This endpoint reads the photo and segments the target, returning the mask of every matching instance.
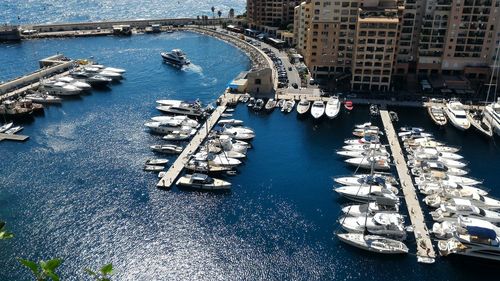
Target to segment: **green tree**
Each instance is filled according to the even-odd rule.
[[[62,263],[62,259],[58,258],[46,261],[40,261],[37,263],[31,261],[18,258],[19,262],[23,265],[31,270],[35,277],[37,281],[47,281],[49,277],[53,281],[58,281],[60,280],[59,276],[55,273],[55,269]]]
[[[9,239],[13,238],[15,236],[11,233],[7,232],[4,228],[6,223],[2,221],[0,221],[0,240]]]
[[[109,281],[111,280],[110,277],[113,273],[113,267],[111,263],[103,266],[98,270],[100,271],[95,272],[89,269],[85,269],[86,273],[93,277],[94,280],[99,281]]]

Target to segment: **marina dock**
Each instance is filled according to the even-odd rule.
[[[416,241],[417,253],[418,260],[422,262],[429,263],[433,262],[436,256],[425,221],[423,213],[407,166],[403,154],[396,132],[394,128],[388,111],[383,108],[380,112],[386,135],[388,139],[401,184],[410,218],[413,228]]]
[[[213,112],[203,125],[199,129],[187,146],[184,149],[157,184],[157,187],[164,188],[170,188],[182,171],[185,165],[189,160],[190,155],[196,151],[206,138],[208,134],[212,129],[226,109],[228,104],[233,102],[238,99],[238,95],[225,94],[219,98],[220,104]]]
[[[24,141],[28,139],[29,137],[30,136],[22,135],[12,134],[8,134],[0,133],[0,141],[6,140],[17,141]]]

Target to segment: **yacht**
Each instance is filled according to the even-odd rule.
[[[112,67],[106,67],[102,65],[94,64],[90,65],[92,67],[98,68],[102,70],[102,71],[106,71],[118,73],[122,74],[126,72],[126,70],[124,69]]]
[[[444,172],[450,175],[461,176],[468,174],[468,171],[463,169],[455,168],[448,167],[441,162],[437,161],[419,161],[415,167],[411,168],[411,171],[414,176],[419,176],[425,173],[429,173],[435,171]]]
[[[181,177],[176,183],[176,185],[189,187],[206,190],[221,190],[230,189],[231,183],[218,179],[209,177],[208,175],[204,174],[196,173],[191,174],[187,174]]]
[[[287,100],[285,101],[281,110],[282,112],[289,113],[293,110],[294,107],[296,102],[292,99],[293,100]]]
[[[7,123],[1,126],[0,127],[0,133],[3,133],[11,128],[12,128],[13,124],[13,122],[9,122],[11,123]]]
[[[340,108],[341,106],[339,98],[337,96],[333,96],[335,97],[332,97],[327,101],[325,109],[325,113],[328,118],[332,119],[336,117],[340,111]]]
[[[225,155],[221,154],[216,154],[204,152],[200,152],[198,153],[197,153],[192,156],[194,160],[201,161],[208,161],[209,166],[210,165],[221,166],[232,167],[240,165],[242,162],[239,160],[234,158],[226,157]]]
[[[64,76],[56,79],[58,81],[67,83],[77,87],[83,90],[89,90],[91,89],[91,85],[88,83],[77,80],[69,76]]]
[[[51,80],[46,80],[41,82],[42,87],[50,94],[61,96],[71,96],[78,95],[83,91],[79,88],[75,86],[68,84],[64,82],[59,82]]]
[[[493,103],[486,106],[483,112],[485,119],[490,123],[493,130],[497,135],[498,136],[500,136],[500,99],[499,97],[496,103]]]
[[[430,195],[424,198],[424,202],[429,206],[435,208],[439,207],[442,204],[453,202],[456,198],[468,199],[475,206],[485,209],[492,210],[496,210],[500,209],[500,201],[489,197],[484,196],[474,192],[471,193],[467,192],[462,192],[459,196],[451,197],[457,194],[444,193],[446,194],[438,194]]]
[[[468,119],[467,118],[466,113],[464,109],[463,104],[458,101],[451,101],[446,104],[446,106],[445,111],[450,121],[453,125],[455,127],[460,130],[465,130],[469,129],[471,125]]]
[[[9,129],[4,132],[6,134],[12,135],[24,129],[23,128],[22,126],[15,126],[17,127],[13,127]]]
[[[351,205],[341,208],[342,212],[347,216],[372,216],[378,213],[386,212],[387,213],[398,213],[399,209],[399,204],[392,204],[388,205],[380,204],[377,202],[370,202],[365,204],[357,205]]]
[[[409,163],[418,164],[418,162],[430,160],[440,162],[447,166],[447,167],[456,168],[463,168],[467,166],[467,163],[460,161],[436,156],[424,154],[416,154],[412,155],[408,155],[408,165],[413,165]]]
[[[480,184],[483,182],[478,180],[471,178],[460,176],[449,175],[449,174],[443,172],[439,172],[435,171],[436,172],[432,172],[425,174],[421,175],[420,177],[416,177],[414,180],[417,185],[428,182],[441,182],[446,181],[451,182],[462,185],[467,185],[471,186]]]
[[[298,114],[302,115],[306,113],[309,109],[311,105],[311,103],[309,101],[305,100],[300,100],[300,101],[297,106],[297,110]]]
[[[389,161],[387,157],[377,156],[373,157],[363,157],[346,159],[345,162],[353,166],[366,169],[370,169],[373,165],[374,170],[390,170]]]
[[[247,103],[249,100],[251,96],[249,95],[251,94],[246,93],[242,95],[241,95],[239,99],[239,101],[243,103]]]
[[[311,108],[311,115],[312,115],[314,119],[318,119],[322,117],[325,112],[325,105],[323,101],[314,101]]]
[[[397,188],[391,186],[387,187],[383,187],[378,185],[374,186],[363,186],[357,185],[355,186],[343,186],[335,188],[334,191],[350,200],[358,202],[367,202],[376,201],[382,204],[391,205],[399,203],[399,198],[397,195],[398,191]]]
[[[434,211],[430,212],[430,214],[434,221],[440,222],[447,221],[456,221],[459,216],[470,217],[484,220],[496,224],[500,224],[500,213],[481,208],[473,205],[471,201],[466,199],[455,198],[452,203],[441,204],[439,208]]]
[[[392,237],[399,240],[406,240],[406,231],[404,227],[404,219],[402,215],[395,213],[377,213],[373,216],[344,217],[339,218],[340,225],[347,231],[351,233],[362,233],[366,231],[371,234],[382,235]]]
[[[455,191],[457,191],[461,194],[476,193],[483,196],[489,194],[486,190],[476,187],[461,185],[451,182],[433,182],[422,184],[417,185],[420,192],[425,195],[448,193]]]
[[[361,138],[347,139],[343,142],[348,145],[368,144],[380,144],[380,139],[378,135],[373,136],[371,135],[367,135]]]
[[[383,151],[381,152],[387,151],[385,147],[385,146],[378,144],[368,143],[366,144],[354,144],[346,145],[342,147],[344,150],[359,151],[378,150]]]
[[[379,150],[366,151],[358,150],[357,151],[349,150],[337,151],[336,153],[341,156],[345,157],[352,158],[366,157],[371,155],[374,156],[382,156],[389,157],[390,155],[385,149],[381,149]]]
[[[196,132],[196,129],[191,128],[193,127],[183,125],[182,121],[177,121],[171,120],[173,121],[161,122],[148,122],[144,124],[147,127],[153,132],[160,134],[168,134],[173,132],[174,131],[179,131],[187,134],[192,135]]]
[[[175,131],[168,133],[161,138],[168,141],[182,141],[187,140],[197,131],[195,130],[190,131],[192,132]]]
[[[412,149],[412,154],[421,154],[430,155],[436,157],[440,157],[448,159],[457,160],[463,159],[463,156],[460,155],[455,153],[449,152],[442,152],[435,148],[421,148],[413,150]]]
[[[84,67],[83,70],[84,71],[91,74],[98,75],[115,80],[123,79],[122,74],[116,72],[108,71],[103,70],[95,67]]]
[[[40,93],[37,92],[37,93],[28,94],[24,97],[27,99],[31,100],[32,102],[44,104],[50,104],[61,103],[62,101],[63,100],[59,97],[53,96],[48,94]]]
[[[236,126],[244,124],[242,120],[234,119],[222,119],[218,121],[219,126],[220,125],[224,125],[226,124]]]
[[[198,160],[194,159],[190,159],[185,165],[184,167],[189,170],[196,172],[211,173],[221,172],[228,171],[232,170],[234,168],[231,166],[224,166],[214,165],[213,163],[209,164],[208,161]]]
[[[392,175],[384,173],[374,173],[372,174],[358,174],[350,176],[334,178],[334,181],[340,184],[345,185],[367,185],[375,183],[381,184],[382,183],[387,183],[391,185],[398,185],[398,182]]]
[[[157,152],[171,154],[180,154],[182,151],[184,149],[180,146],[173,145],[169,144],[165,145],[156,145],[150,146],[151,150]]]
[[[337,236],[340,240],[346,243],[355,247],[373,252],[384,254],[404,254],[408,253],[408,248],[403,242],[396,240],[376,235],[367,235],[360,233],[338,233]]]
[[[445,110],[441,107],[435,106],[429,106],[427,110],[428,110],[428,113],[433,121],[434,121],[434,123],[440,126],[443,126],[447,124],[447,118],[445,114]]]
[[[85,72],[86,71],[75,71],[70,74],[74,77],[79,78],[85,79],[84,80],[91,85],[96,87],[105,86],[112,82],[112,79],[110,78],[99,75],[94,74]]]
[[[177,116],[159,116],[153,117],[150,119],[156,122],[168,122],[173,120],[176,121],[178,120],[182,122],[183,125],[188,126],[194,128],[198,128],[200,125],[198,121],[191,119],[190,118],[186,116],[179,115]]]
[[[186,57],[185,53],[182,50],[178,49],[174,49],[170,52],[162,52],[161,55],[164,61],[164,62],[177,67],[181,67],[190,64],[190,62]]]
[[[162,105],[155,107],[160,111],[161,111],[165,113],[177,115],[184,115],[192,117],[200,117],[204,114],[203,110],[195,106],[188,105],[184,104],[179,104],[181,105],[174,105],[170,106]]]
[[[170,161],[167,159],[163,159],[157,158],[159,159],[150,159],[146,160],[145,165],[165,165]]]

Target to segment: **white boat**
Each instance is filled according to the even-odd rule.
[[[327,101],[325,109],[325,113],[328,118],[332,119],[336,117],[340,111],[341,105],[339,98],[337,96],[333,96]]]
[[[70,84],[79,88],[83,90],[87,90],[91,89],[91,85],[88,83],[77,80],[69,76],[65,76],[55,79],[58,81],[64,82]]]
[[[366,231],[372,234],[388,236],[400,240],[406,239],[406,231],[404,225],[404,219],[402,215],[395,213],[376,213],[374,216],[342,217],[339,220],[340,225],[347,231],[351,233],[362,233]]]
[[[243,154],[243,158],[246,155],[248,147],[247,145],[243,145],[238,143],[233,143],[232,138],[226,135],[222,135],[218,138],[209,140],[208,143],[209,146],[217,147],[218,148],[222,151],[232,151],[237,152]],[[238,157],[232,157],[235,158],[240,158]]]
[[[14,126],[16,127],[12,127],[4,132],[6,134],[12,135],[24,129],[23,128],[22,126]]]
[[[85,72],[98,75],[115,80],[118,80],[122,78],[122,74],[115,72],[113,72],[108,70],[104,70],[94,67],[83,67],[83,71],[85,71]]]
[[[281,109],[282,112],[289,113],[293,110],[294,107],[296,102],[292,99],[293,100],[288,100],[284,101],[284,103]]]
[[[498,98],[498,100],[494,103],[492,103],[486,106],[483,112],[485,120],[490,123],[491,126],[493,130],[497,135],[498,136],[500,136],[500,98]]]
[[[483,182],[472,178],[471,178],[460,176],[449,175],[449,174],[442,172],[432,171],[434,172],[427,173],[415,178],[415,183],[418,185],[427,182],[432,182],[436,181],[440,182],[445,181],[451,182],[462,185],[466,185],[470,186],[477,185],[482,183]]]
[[[468,186],[464,185],[457,184],[453,182],[442,181],[440,182],[425,182],[427,183],[417,185],[420,192],[425,195],[439,194],[445,192],[449,190],[455,190],[467,192],[474,192],[480,195],[487,195],[488,193],[487,191],[477,187]]]
[[[298,104],[297,106],[297,110],[298,114],[302,115],[309,111],[311,104],[309,101],[305,100],[301,100]]]
[[[50,94],[54,95],[63,96],[71,96],[78,95],[83,91],[79,88],[75,86],[68,84],[64,82],[59,82],[51,80],[46,80],[41,82],[42,87]]]
[[[247,103],[249,100],[251,96],[249,95],[251,94],[246,93],[242,95],[241,95],[239,99],[242,103]]]
[[[164,61],[165,62],[169,64],[177,67],[181,67],[190,64],[190,62],[183,51],[179,49],[174,49],[170,52],[162,52],[161,55]]]
[[[190,159],[185,165],[184,167],[189,170],[196,172],[211,173],[229,171],[233,169],[233,167],[231,166],[222,166],[214,165],[212,162],[210,165],[208,161],[197,160],[195,159]]]
[[[373,149],[383,151],[387,151],[385,147],[385,146],[378,144],[349,144],[351,145],[346,145],[342,147],[344,150],[359,151],[367,151]]]
[[[344,140],[344,143],[348,145],[367,144],[380,144],[380,139],[378,135],[372,136],[373,135],[368,135],[361,138],[348,139]]]
[[[456,221],[459,216],[470,217],[484,220],[496,224],[500,223],[500,213],[478,207],[472,204],[470,200],[458,198],[455,198],[452,202],[448,202],[440,205],[440,207],[434,211],[430,212],[430,214],[434,221],[440,222],[447,221]]]
[[[234,119],[222,119],[218,121],[219,126],[220,125],[229,125],[238,126],[243,124],[244,122],[242,120]]]
[[[430,195],[424,198],[424,201],[428,206],[436,208],[445,203],[449,202],[457,198],[467,199],[471,201],[472,204],[478,207],[491,210],[500,209],[500,201],[495,199],[474,193],[470,193],[464,194],[465,192],[459,195],[462,196],[454,197],[446,197],[447,193],[444,198],[442,195],[444,194],[438,194]]]
[[[148,165],[145,165],[143,169],[145,170],[143,171],[159,172],[164,170],[164,168],[165,167],[156,165],[152,165],[146,164]]]
[[[44,104],[48,104],[61,103],[62,101],[62,99],[58,97],[46,94],[38,93],[34,93],[32,94],[28,94],[24,97],[27,99],[31,100],[32,102]]]
[[[414,155],[408,155],[409,162],[413,160],[417,160],[413,162],[424,161],[428,161],[428,160],[440,162],[448,167],[457,168],[463,168],[467,166],[467,164],[461,161],[444,158],[440,157],[436,157],[431,155],[421,154],[416,154]],[[417,164],[419,163],[414,163]]]
[[[231,183],[218,179],[212,178],[205,174],[193,173],[195,174],[187,174],[181,177],[176,183],[176,185],[206,190],[223,190],[231,188]]]
[[[391,185],[398,185],[398,182],[392,175],[383,173],[374,173],[372,174],[358,174],[350,176],[342,177],[338,177],[334,178],[334,181],[340,184],[345,185],[367,185],[375,183],[385,182]]]
[[[188,140],[191,136],[195,134],[196,130],[192,130],[191,132],[175,131],[168,133],[161,138],[168,141],[181,141]]]
[[[208,161],[209,165],[222,166],[232,167],[240,165],[242,162],[239,160],[234,158],[226,157],[225,155],[221,154],[216,154],[203,152],[199,152],[193,155],[192,154],[193,159],[199,161]]]
[[[434,171],[437,171],[444,172],[450,175],[461,176],[468,174],[468,171],[463,169],[448,167],[441,162],[435,161],[419,161],[416,167],[411,168],[412,175],[417,176]]]
[[[367,169],[371,169],[372,165],[375,170],[390,170],[389,161],[387,157],[378,156],[374,156],[376,157],[363,157],[346,159],[345,162],[356,167]]]
[[[358,202],[368,202],[375,201],[387,205],[395,204],[399,203],[399,197],[396,196],[398,192],[397,188],[391,186],[387,187],[378,186],[364,186],[356,185],[354,186],[343,186],[335,188],[334,191],[350,200]]]
[[[145,164],[148,165],[166,165],[169,161],[168,159],[164,159],[158,158],[156,159],[150,159],[146,160]]]
[[[372,216],[378,213],[386,212],[389,213],[399,213],[399,205],[397,204],[386,205],[380,204],[376,202],[370,202],[365,204],[357,205],[351,205],[343,207],[341,210],[346,216]]]
[[[404,254],[408,253],[408,248],[403,242],[396,240],[376,235],[365,235],[361,233],[338,233],[337,236],[340,240],[348,244],[358,248],[373,252],[384,254]]]
[[[254,132],[252,130],[244,128],[245,127],[231,127],[227,126],[223,127],[220,133],[223,135],[228,135],[237,140],[249,140],[254,138],[255,136]]]
[[[153,132],[160,134],[167,134],[171,133],[175,131],[179,131],[188,134],[193,135],[196,131],[197,130],[189,126],[185,126],[182,121],[178,120],[170,120],[172,121],[164,122],[148,122],[144,124],[147,127]]]
[[[460,130],[465,130],[469,129],[471,125],[468,119],[467,118],[466,113],[464,109],[463,104],[458,101],[451,101],[446,104],[445,111],[450,121],[453,125],[455,127]]]
[[[325,112],[325,105],[323,101],[314,101],[311,108],[311,116],[312,114],[313,118],[318,119],[322,117]]]
[[[382,156],[389,157],[390,155],[385,149],[381,150],[364,151],[360,150],[354,151],[353,150],[349,150],[337,151],[336,153],[344,157],[352,158],[367,157],[371,155],[374,156]]]
[[[175,105],[171,106],[161,105],[156,107],[158,110],[168,114],[179,115],[183,115],[187,116],[198,117],[202,116],[204,112],[201,108],[195,106],[183,104],[181,104],[177,106]]]
[[[265,107],[265,108],[268,112],[269,111],[275,110],[274,109],[276,105],[276,101],[274,99],[270,99],[266,102]]]
[[[447,240],[440,240],[438,243],[438,248],[439,252],[443,257],[451,254],[456,254],[476,257],[498,261],[500,256],[500,233],[498,228],[489,222],[483,220],[470,218],[471,217],[459,217],[457,222],[458,227],[451,229],[451,235],[452,237]]]
[[[165,145],[156,145],[150,146],[151,150],[155,151],[156,152],[172,154],[178,154],[182,152],[183,148],[180,146],[172,145],[169,144]]]
[[[412,154],[422,154],[431,155],[436,157],[440,157],[454,160],[458,160],[463,159],[463,156],[460,155],[455,153],[449,152],[442,152],[435,148],[421,148],[413,150],[412,149]]]
[[[118,73],[122,74],[126,72],[126,70],[125,69],[110,67],[106,67],[103,65],[95,64],[91,64],[90,67],[92,67],[100,69],[103,71],[109,71]]]
[[[3,133],[8,130],[13,126],[13,122],[9,122],[11,123],[7,123],[1,126],[0,129],[0,133]]]
[[[355,128],[362,129],[369,127],[373,126],[372,125],[372,123],[370,122],[365,122],[367,123],[359,124],[355,125]]]
[[[188,126],[194,128],[198,128],[200,125],[198,121],[191,119],[190,118],[186,116],[179,115],[177,116],[160,116],[152,117],[151,120],[158,122],[168,122],[173,120],[182,122],[182,125]]]

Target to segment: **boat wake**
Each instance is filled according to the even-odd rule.
[[[200,66],[192,63],[186,66],[183,66],[182,69],[183,71],[196,73],[201,75],[202,73],[203,75],[203,68]]]

